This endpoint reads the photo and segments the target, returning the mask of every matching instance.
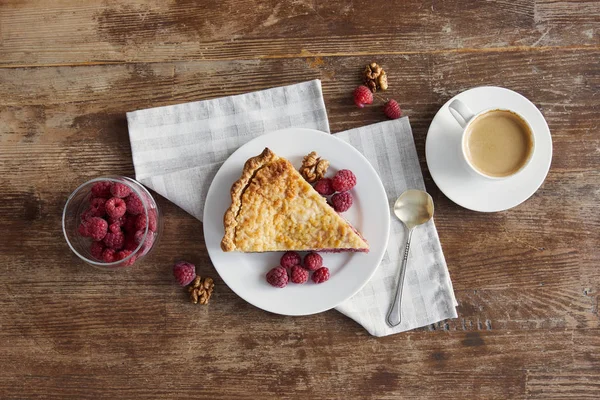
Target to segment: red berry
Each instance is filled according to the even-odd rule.
[[[136,229],[136,223],[138,216],[131,215],[127,215],[123,218],[126,218],[124,224],[123,223],[123,228],[125,231],[135,233]]]
[[[186,286],[193,281],[196,276],[195,270],[195,266],[192,264],[184,261],[180,261],[173,266],[173,273],[178,283],[182,286]]]
[[[108,181],[102,181],[96,183],[92,186],[91,190],[93,197],[96,197],[103,198],[107,199],[111,197],[111,191],[112,183]]]
[[[335,191],[333,188],[332,183],[332,179],[328,178],[324,178],[320,180],[314,185],[314,189],[320,194],[325,196],[332,195]]]
[[[116,222],[114,223],[109,225],[109,228],[108,228],[111,233],[118,233],[122,232],[121,229],[121,227],[118,222]]]
[[[354,102],[359,108],[363,108],[367,104],[372,104],[373,100],[373,95],[369,88],[363,85],[356,87],[353,93]]]
[[[330,275],[329,271],[327,267],[322,267],[313,272],[312,278],[313,282],[318,283],[316,284],[322,283],[328,280],[330,276]]]
[[[125,240],[124,234],[121,232],[116,233],[108,232],[104,238],[103,241],[106,247],[111,248],[117,250],[119,250],[123,248]]]
[[[134,235],[130,233],[125,233],[124,249],[127,250],[133,251],[137,249],[139,243],[136,243]]]
[[[338,171],[332,180],[332,185],[333,189],[337,192],[344,192],[352,189],[356,185],[357,181],[356,177],[353,172],[347,169],[343,169]]]
[[[331,202],[334,209],[338,212],[344,212],[348,210],[352,206],[353,202],[352,195],[348,192],[338,193],[334,194],[331,198]]]
[[[118,251],[115,255],[115,260],[122,260],[128,257],[128,256],[132,254],[132,252],[128,250],[120,250],[122,251]],[[123,263],[124,266],[131,266],[136,261],[136,257],[135,255],[133,256]]]
[[[391,99],[384,106],[384,112],[387,117],[391,119],[397,119],[401,117],[402,113],[402,112],[399,105],[395,100]]]
[[[290,268],[293,266],[301,264],[301,255],[294,251],[288,251],[282,256],[280,261],[280,265],[285,268]]]
[[[306,255],[304,259],[304,267],[310,271],[314,271],[318,269],[323,266],[323,261],[322,256],[315,252],[311,252]]]
[[[108,220],[109,226],[114,224],[117,223],[120,227],[124,226],[127,219],[127,216],[122,216],[117,218],[109,217]]]
[[[85,237],[89,237],[89,233],[87,227],[87,221],[82,221],[78,228],[78,232],[81,236]]]
[[[112,196],[120,198],[125,198],[131,194],[131,188],[125,184],[119,182],[115,182],[112,186],[110,190]]]
[[[145,214],[141,214],[136,217],[135,227],[136,231],[142,230],[145,231],[146,229],[147,222],[147,218]]]
[[[127,213],[134,215],[136,215],[140,214],[144,212],[144,207],[142,202],[140,198],[135,193],[131,193],[130,195],[125,198],[126,208]]]
[[[148,211],[149,221],[149,230],[155,232],[156,232],[157,228],[157,218],[156,211],[155,209],[151,209]]]
[[[108,227],[108,223],[104,219],[97,217],[92,217],[87,221],[83,223],[86,225],[88,236],[94,240],[99,241],[103,239],[107,233]]]
[[[115,250],[108,248],[106,248],[102,253],[101,257],[102,261],[107,262],[105,263],[110,263],[115,261]]]
[[[91,206],[90,205],[89,211],[94,215],[92,216],[100,217],[104,217],[106,213],[105,207],[106,199],[97,197],[99,198],[92,198],[90,202]]]
[[[120,198],[116,197],[111,197],[105,204],[106,212],[110,218],[118,218],[124,215],[126,211],[126,204],[124,200]]]
[[[282,288],[286,286],[288,282],[288,276],[287,271],[283,266],[279,266],[270,270],[266,275],[266,279],[268,283],[275,287]]]
[[[297,266],[293,266],[291,269],[291,276],[290,280],[294,283],[298,284],[302,284],[306,282],[308,279],[309,274],[307,270],[298,265]]]
[[[93,241],[90,247],[90,252],[92,256],[99,260],[102,260],[102,254],[105,248],[105,247],[102,242],[99,242]]]

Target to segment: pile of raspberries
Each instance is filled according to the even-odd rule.
[[[307,282],[309,277],[309,273],[312,272],[312,281],[317,284],[322,283],[328,280],[330,276],[329,269],[323,266],[323,259],[317,252],[310,252],[305,256],[303,262],[299,253],[292,251],[287,251],[281,258],[280,265],[270,270],[266,275],[266,279],[268,283],[275,287],[281,288],[286,287],[289,281],[298,284],[303,284]]]
[[[329,199],[329,204],[338,212],[345,212],[353,205],[353,197],[349,191],[356,185],[357,180],[353,172],[347,169],[342,169],[332,178],[323,178],[315,183],[314,188],[318,193],[324,196],[328,196],[333,195]]]
[[[90,254],[100,262],[110,263],[122,260],[131,255],[133,251],[137,249],[143,238],[146,227],[148,224],[148,233],[139,252],[126,261],[123,266],[132,266],[138,256],[146,254],[152,246],[157,226],[155,210],[150,210],[146,215],[141,199],[132,190],[129,186],[123,183],[106,181],[99,181],[92,186],[89,202],[89,207],[81,214],[78,232],[81,236],[91,238]]]

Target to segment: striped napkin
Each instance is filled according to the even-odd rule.
[[[261,134],[290,127],[310,128],[330,132],[319,79],[307,82],[235,96],[131,112],[127,116],[136,179],[179,206],[198,219],[202,219],[204,203],[210,183],[221,165],[237,148]],[[372,335],[383,336],[431,324],[447,318],[456,318],[456,301],[437,233],[433,221],[416,229],[413,236],[403,298],[402,322],[397,328],[388,328],[385,319],[395,288],[400,259],[406,236],[403,226],[393,217],[388,249],[374,276],[360,292],[335,308],[359,323]],[[379,173],[387,193],[390,206],[404,190],[411,188],[425,189],[408,118],[402,118],[336,134],[361,151]]]

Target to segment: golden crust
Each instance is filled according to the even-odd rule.
[[[346,221],[327,204],[326,199],[319,195],[291,164],[288,160],[279,157],[266,148],[261,155],[251,158],[246,162],[240,179],[236,181],[231,190],[232,203],[224,218],[225,234],[220,245],[224,251],[262,252],[269,251],[336,249],[350,249],[368,252],[368,245],[350,224]]]
[[[240,179],[232,185],[230,192],[232,203],[224,215],[224,223],[225,233],[221,243],[222,250],[227,252],[235,250],[234,238],[236,225],[236,217],[241,206],[241,197],[244,190],[247,186],[250,180],[256,172],[265,165],[274,160],[277,156],[269,149],[265,148],[263,152],[259,155],[251,158],[246,161]]]

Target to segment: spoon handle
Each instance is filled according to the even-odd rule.
[[[401,323],[401,303],[406,269],[407,261],[409,254],[410,247],[413,230],[414,229],[410,229],[408,235],[403,258],[400,269],[398,282],[395,295],[390,307],[387,317],[387,322],[391,327],[395,327]]]

